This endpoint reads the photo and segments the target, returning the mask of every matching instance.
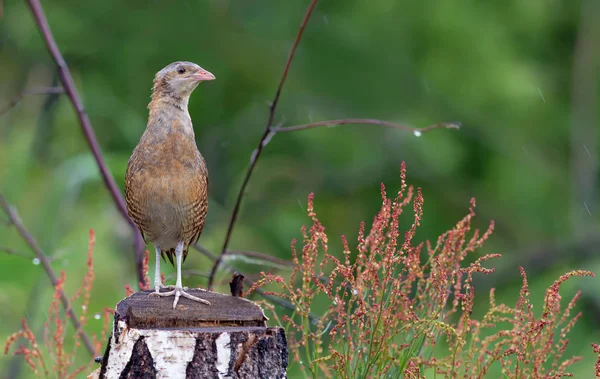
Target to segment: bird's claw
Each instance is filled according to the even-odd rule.
[[[177,287],[174,285],[163,285],[162,284],[161,289],[166,289],[173,290]],[[187,287],[183,287],[183,290],[187,290]]]
[[[164,289],[173,290],[177,288],[175,285],[165,285],[159,282],[156,282],[154,287],[155,291],[156,292],[160,292],[161,289]],[[186,291],[188,290],[188,287],[182,287],[183,290]]]
[[[185,291],[188,287],[165,286],[167,287],[162,288],[170,288],[168,287],[175,288],[171,291],[165,292],[161,292],[158,290],[156,290],[149,295],[152,296],[158,296],[162,297],[173,296],[175,297],[173,304],[173,309],[175,309],[180,297],[182,296],[191,300],[199,302],[208,305],[212,304],[208,301],[189,294]]]

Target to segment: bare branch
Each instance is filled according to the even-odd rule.
[[[9,247],[4,246],[0,246],[0,252],[10,255],[21,256],[19,257],[28,258],[30,257],[26,254],[20,251],[18,251]]]
[[[24,97],[32,95],[60,94],[65,92],[62,87],[49,87],[47,88],[40,88],[23,91],[22,93],[12,98],[12,99],[7,105],[0,109],[0,117],[6,113],[10,110],[18,105],[22,101]]]
[[[241,256],[245,257],[259,260],[269,262],[282,267],[293,267],[293,262],[266,254],[265,253],[250,251],[239,251],[227,250],[225,256]]]
[[[270,106],[269,117],[265,129],[256,149],[253,153],[250,164],[238,193],[237,199],[235,203],[221,252],[215,261],[210,273],[208,284],[208,289],[211,290],[213,285],[215,275],[229,244],[234,226],[237,219],[243,197],[253,171],[267,141],[272,137],[272,127],[278,102],[297,48],[299,44],[306,26],[318,1],[319,0],[311,0],[297,34],[288,58],[274,98]]]
[[[355,119],[343,119],[322,121],[299,125],[284,127],[277,127],[271,128],[272,131],[277,132],[289,132],[310,129],[318,127],[333,127],[341,125],[377,125],[392,128],[410,131],[414,133],[424,133],[434,129],[442,128],[455,129],[460,129],[461,124],[457,122],[444,123],[440,123],[421,128],[416,128],[383,120],[373,119],[362,119],[359,118]]]
[[[129,224],[133,234],[136,265],[138,281],[144,283],[143,263],[144,247],[144,243],[137,227],[129,217],[127,211],[125,201],[122,194],[104,161],[100,148],[90,121],[78,94],[69,69],[56,43],[39,0],[27,0],[38,27],[46,43],[48,49],[51,55],[58,67],[58,73],[64,88],[78,116],[83,134],[94,157],[106,187],[109,191],[113,200],[122,216]]]
[[[278,305],[283,308],[288,310],[295,311],[296,307],[290,302],[284,299],[274,296],[266,294],[262,288],[259,288],[254,291],[264,298]],[[194,248],[214,262],[218,257],[205,248],[200,245],[193,245]],[[241,271],[240,271],[226,263],[223,262],[222,264],[226,269],[232,273],[238,272],[237,273],[241,274]],[[319,317],[309,313],[309,319],[315,324],[319,322]],[[244,281],[250,288],[255,282],[246,277]]]
[[[65,92],[64,88],[60,87],[49,87],[45,88],[44,87],[40,88],[34,88],[27,90],[25,90],[22,94],[22,96],[36,95],[51,94],[61,94]]]
[[[24,226],[21,221],[15,209],[12,208],[6,201],[4,197],[0,194],[0,206],[9,218],[23,239],[32,250],[40,261],[53,286],[56,287],[58,280],[58,278],[52,267],[48,258],[39,246],[34,238]],[[83,329],[79,319],[74,312],[71,304],[68,298],[62,289],[60,292],[60,298],[63,306],[76,331],[80,336],[86,348],[92,357],[95,356],[95,350],[90,338]]]
[[[236,255],[255,259],[262,260],[273,263],[275,265],[286,268],[291,268],[295,265],[291,261],[279,258],[263,253],[259,252],[243,251],[236,251],[228,250],[224,256]],[[329,278],[325,276],[314,276],[319,280],[325,284],[329,284]],[[202,276],[208,277],[208,275],[204,272]],[[342,283],[336,283],[336,286],[340,286]]]
[[[443,128],[448,128],[459,129],[460,123],[444,123],[432,125],[424,128],[414,128],[381,120],[371,119],[346,119],[322,121],[308,124],[285,127],[279,125],[273,126],[276,110],[281,94],[283,86],[287,78],[293,58],[301,39],[306,26],[318,1],[319,0],[312,0],[307,9],[303,20],[298,31],[293,45],[289,55],[273,101],[270,106],[269,117],[264,131],[257,146],[251,155],[250,163],[237,196],[228,227],[224,242],[219,256],[217,257],[211,270],[208,282],[208,289],[212,290],[215,274],[225,255],[230,242],[233,230],[237,220],[243,198],[247,187],[254,170],[264,148],[277,132],[288,132],[307,129],[324,126],[333,127],[333,126],[349,124],[370,124],[412,131],[417,135],[434,129]]]
[[[209,277],[209,273],[197,270],[182,270],[181,274],[184,277],[196,276],[200,277],[207,278]],[[176,273],[174,273],[167,275],[164,280],[171,280],[176,278]]]

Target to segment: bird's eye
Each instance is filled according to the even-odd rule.
[[[180,74],[182,74],[186,72],[185,68],[181,67],[179,68],[178,68],[177,72]]]

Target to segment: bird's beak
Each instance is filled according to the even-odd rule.
[[[200,70],[193,74],[193,77],[197,82],[204,81],[214,80],[215,78],[215,76],[211,73],[203,69]]]

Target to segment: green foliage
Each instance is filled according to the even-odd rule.
[[[566,270],[582,268],[597,272],[600,267],[597,251],[597,198],[577,198],[569,169],[573,154],[589,147],[570,147],[572,87],[573,63],[580,25],[580,3],[572,1],[512,0],[474,1],[345,0],[319,2],[286,82],[276,120],[288,125],[344,117],[372,117],[419,126],[458,119],[464,126],[460,132],[440,130],[417,137],[401,131],[370,126],[323,128],[278,135],[267,147],[249,187],[232,242],[232,249],[262,251],[289,260],[288,244],[304,221],[301,200],[310,192],[317,192],[321,220],[331,235],[347,234],[352,241],[357,223],[368,218],[376,204],[371,195],[380,182],[391,181],[403,159],[412,168],[414,184],[424,188],[430,211],[422,221],[422,235],[438,235],[462,214],[466,200],[476,196],[481,218],[496,220],[495,238],[486,245],[488,250],[505,254],[495,276],[477,279],[484,294],[493,285],[499,302],[509,302],[522,283],[515,267],[524,266],[530,276],[531,298],[540,303],[548,283]],[[195,125],[198,145],[209,165],[211,187],[208,221],[200,242],[214,252],[220,248],[238,187],[267,117],[267,102],[272,98],[307,1],[271,2],[225,1],[77,2],[63,0],[43,3],[57,41],[68,62],[113,175],[122,186],[127,159],[144,129],[153,74],[168,63],[183,59],[193,61],[213,72],[218,80],[200,87],[191,99],[190,112]],[[64,95],[51,100],[43,96],[29,96],[0,117],[0,192],[19,209],[22,218],[47,253],[52,255],[54,269],[67,271],[67,286],[80,282],[86,257],[82,253],[90,227],[97,231],[96,276],[101,284],[93,290],[90,316],[121,299],[124,285],[135,281],[129,230],[114,208],[83,139],[73,109]],[[0,108],[23,90],[55,85],[56,71],[24,1],[4,1],[0,29]],[[0,318],[0,340],[17,329],[24,315],[35,332],[46,321],[44,301],[53,293],[41,269],[28,258],[0,254]],[[596,319],[583,317],[568,355],[592,356],[589,346],[598,330]],[[1,224],[0,245],[28,254],[27,248],[12,229]],[[205,270],[211,262],[198,254],[190,254],[185,268]],[[590,308],[598,306],[597,285],[591,284],[580,300]],[[589,367],[576,364],[572,370],[577,377],[590,377]],[[233,261],[246,274],[260,270],[254,265]],[[0,358],[0,377],[11,367],[10,358]],[[228,278],[221,274],[217,289],[226,291]],[[186,285],[205,284],[204,278],[186,278]],[[91,319],[87,325],[99,333],[102,324]],[[341,243],[333,240],[329,249],[342,251]],[[590,140],[591,162],[597,159]],[[474,315],[486,312],[475,306]],[[576,289],[566,286],[572,297]]]
[[[361,223],[355,255],[342,235],[343,259],[328,252],[328,236],[313,210],[313,195],[309,195],[308,212],[313,224],[309,229],[302,227],[303,238],[301,255],[297,254],[294,240],[292,247],[294,267],[288,280],[279,275],[261,272],[261,279],[254,284],[250,291],[272,284],[276,290],[269,293],[287,300],[294,305],[293,311],[280,316],[273,306],[266,304],[270,312],[287,330],[293,357],[308,378],[404,378],[419,379],[428,377],[467,378],[505,377],[510,378],[555,378],[571,376],[570,367],[582,357],[563,358],[569,344],[568,335],[583,313],[571,314],[581,295],[580,290],[567,305],[561,303],[560,286],[572,276],[595,276],[590,271],[575,270],[561,276],[548,288],[539,312],[530,299],[529,285],[524,269],[520,268],[523,281],[515,307],[495,303],[495,288],[490,291],[488,308],[481,318],[472,317],[475,304],[474,274],[491,274],[495,270],[483,267],[484,262],[502,255],[494,254],[480,255],[472,264],[465,264],[465,260],[483,245],[493,231],[493,221],[485,233],[470,229],[475,215],[473,198],[468,214],[451,229],[439,236],[436,242],[417,243],[413,241],[423,215],[424,200],[420,188],[413,200],[413,188],[405,185],[405,166],[401,171],[401,188],[395,197],[388,198],[383,184],[381,191],[383,202],[368,232]],[[412,203],[414,214],[410,228],[403,233],[399,228],[399,220]],[[328,308],[321,310],[319,297],[327,297]]]

